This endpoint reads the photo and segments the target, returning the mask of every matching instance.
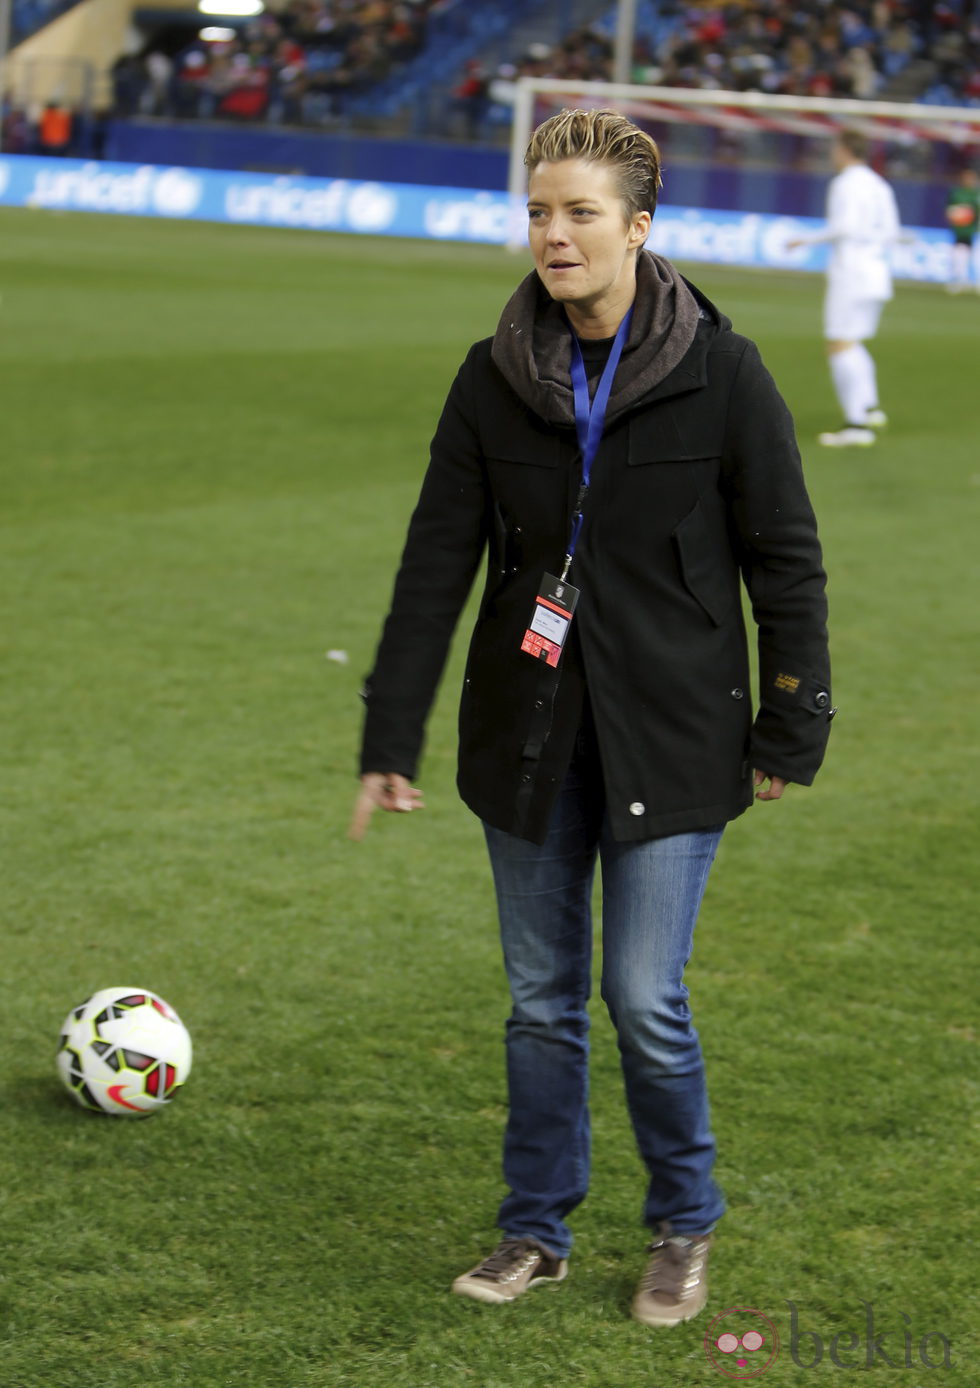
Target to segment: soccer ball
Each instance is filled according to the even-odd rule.
[[[166,1106],[186,1081],[191,1070],[192,1050],[190,1035],[173,1008],[158,996],[142,988],[118,987],[100,990],[70,1012],[62,1025],[57,1060],[58,1071],[67,1089],[83,1108],[118,1116],[139,1117],[149,1115]]]

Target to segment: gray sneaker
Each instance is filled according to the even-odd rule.
[[[505,1238],[491,1254],[477,1266],[456,1278],[451,1287],[454,1293],[489,1303],[499,1304],[512,1301],[537,1284],[563,1280],[567,1273],[567,1260],[559,1258],[531,1239],[523,1238]]]
[[[711,1234],[688,1236],[672,1233],[669,1223],[660,1225],[660,1234],[648,1247],[650,1260],[637,1288],[631,1308],[633,1317],[644,1324],[654,1327],[670,1327],[693,1318],[704,1308],[707,1300],[707,1257],[712,1241]]]

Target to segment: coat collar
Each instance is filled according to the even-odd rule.
[[[690,346],[680,361],[668,375],[652,389],[645,398],[644,403],[670,398],[703,387],[707,384],[707,358],[710,345],[720,331],[731,330],[731,322],[696,286],[685,280],[698,306],[699,314],[696,330]]]
[[[696,294],[670,262],[645,250],[637,258],[637,288],[631,330],[617,371],[607,413],[609,423],[633,409],[673,373],[691,347],[699,328],[702,312]],[[548,424],[562,426],[574,425],[574,404],[570,376],[570,330],[562,309],[546,292],[534,271],[518,287],[502,313],[492,345],[492,359],[508,383],[526,405]]]
[[[638,309],[617,375],[607,417],[610,423],[648,401],[668,398],[703,386],[707,378],[707,349],[717,332],[731,327],[730,321],[667,260],[644,251],[638,259]],[[574,426],[574,409],[569,370],[569,330],[560,306],[551,300],[534,272],[520,284],[503,311],[491,348],[493,361],[522,401],[548,424],[564,427]]]

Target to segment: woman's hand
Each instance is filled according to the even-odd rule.
[[[424,808],[422,792],[411,785],[406,778],[396,773],[366,773],[361,778],[361,786],[348,832],[348,837],[358,842],[363,838],[375,809],[381,809],[388,812],[405,813]]]
[[[756,787],[762,786],[765,781],[769,781],[769,789],[757,790],[756,799],[764,801],[774,801],[781,798],[788,782],[780,777],[772,776],[762,770],[756,769],[754,773],[754,783]]]

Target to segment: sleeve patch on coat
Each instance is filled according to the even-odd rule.
[[[800,678],[780,672],[776,676],[774,682],[774,687],[792,694],[794,694],[798,691],[800,684]]]

